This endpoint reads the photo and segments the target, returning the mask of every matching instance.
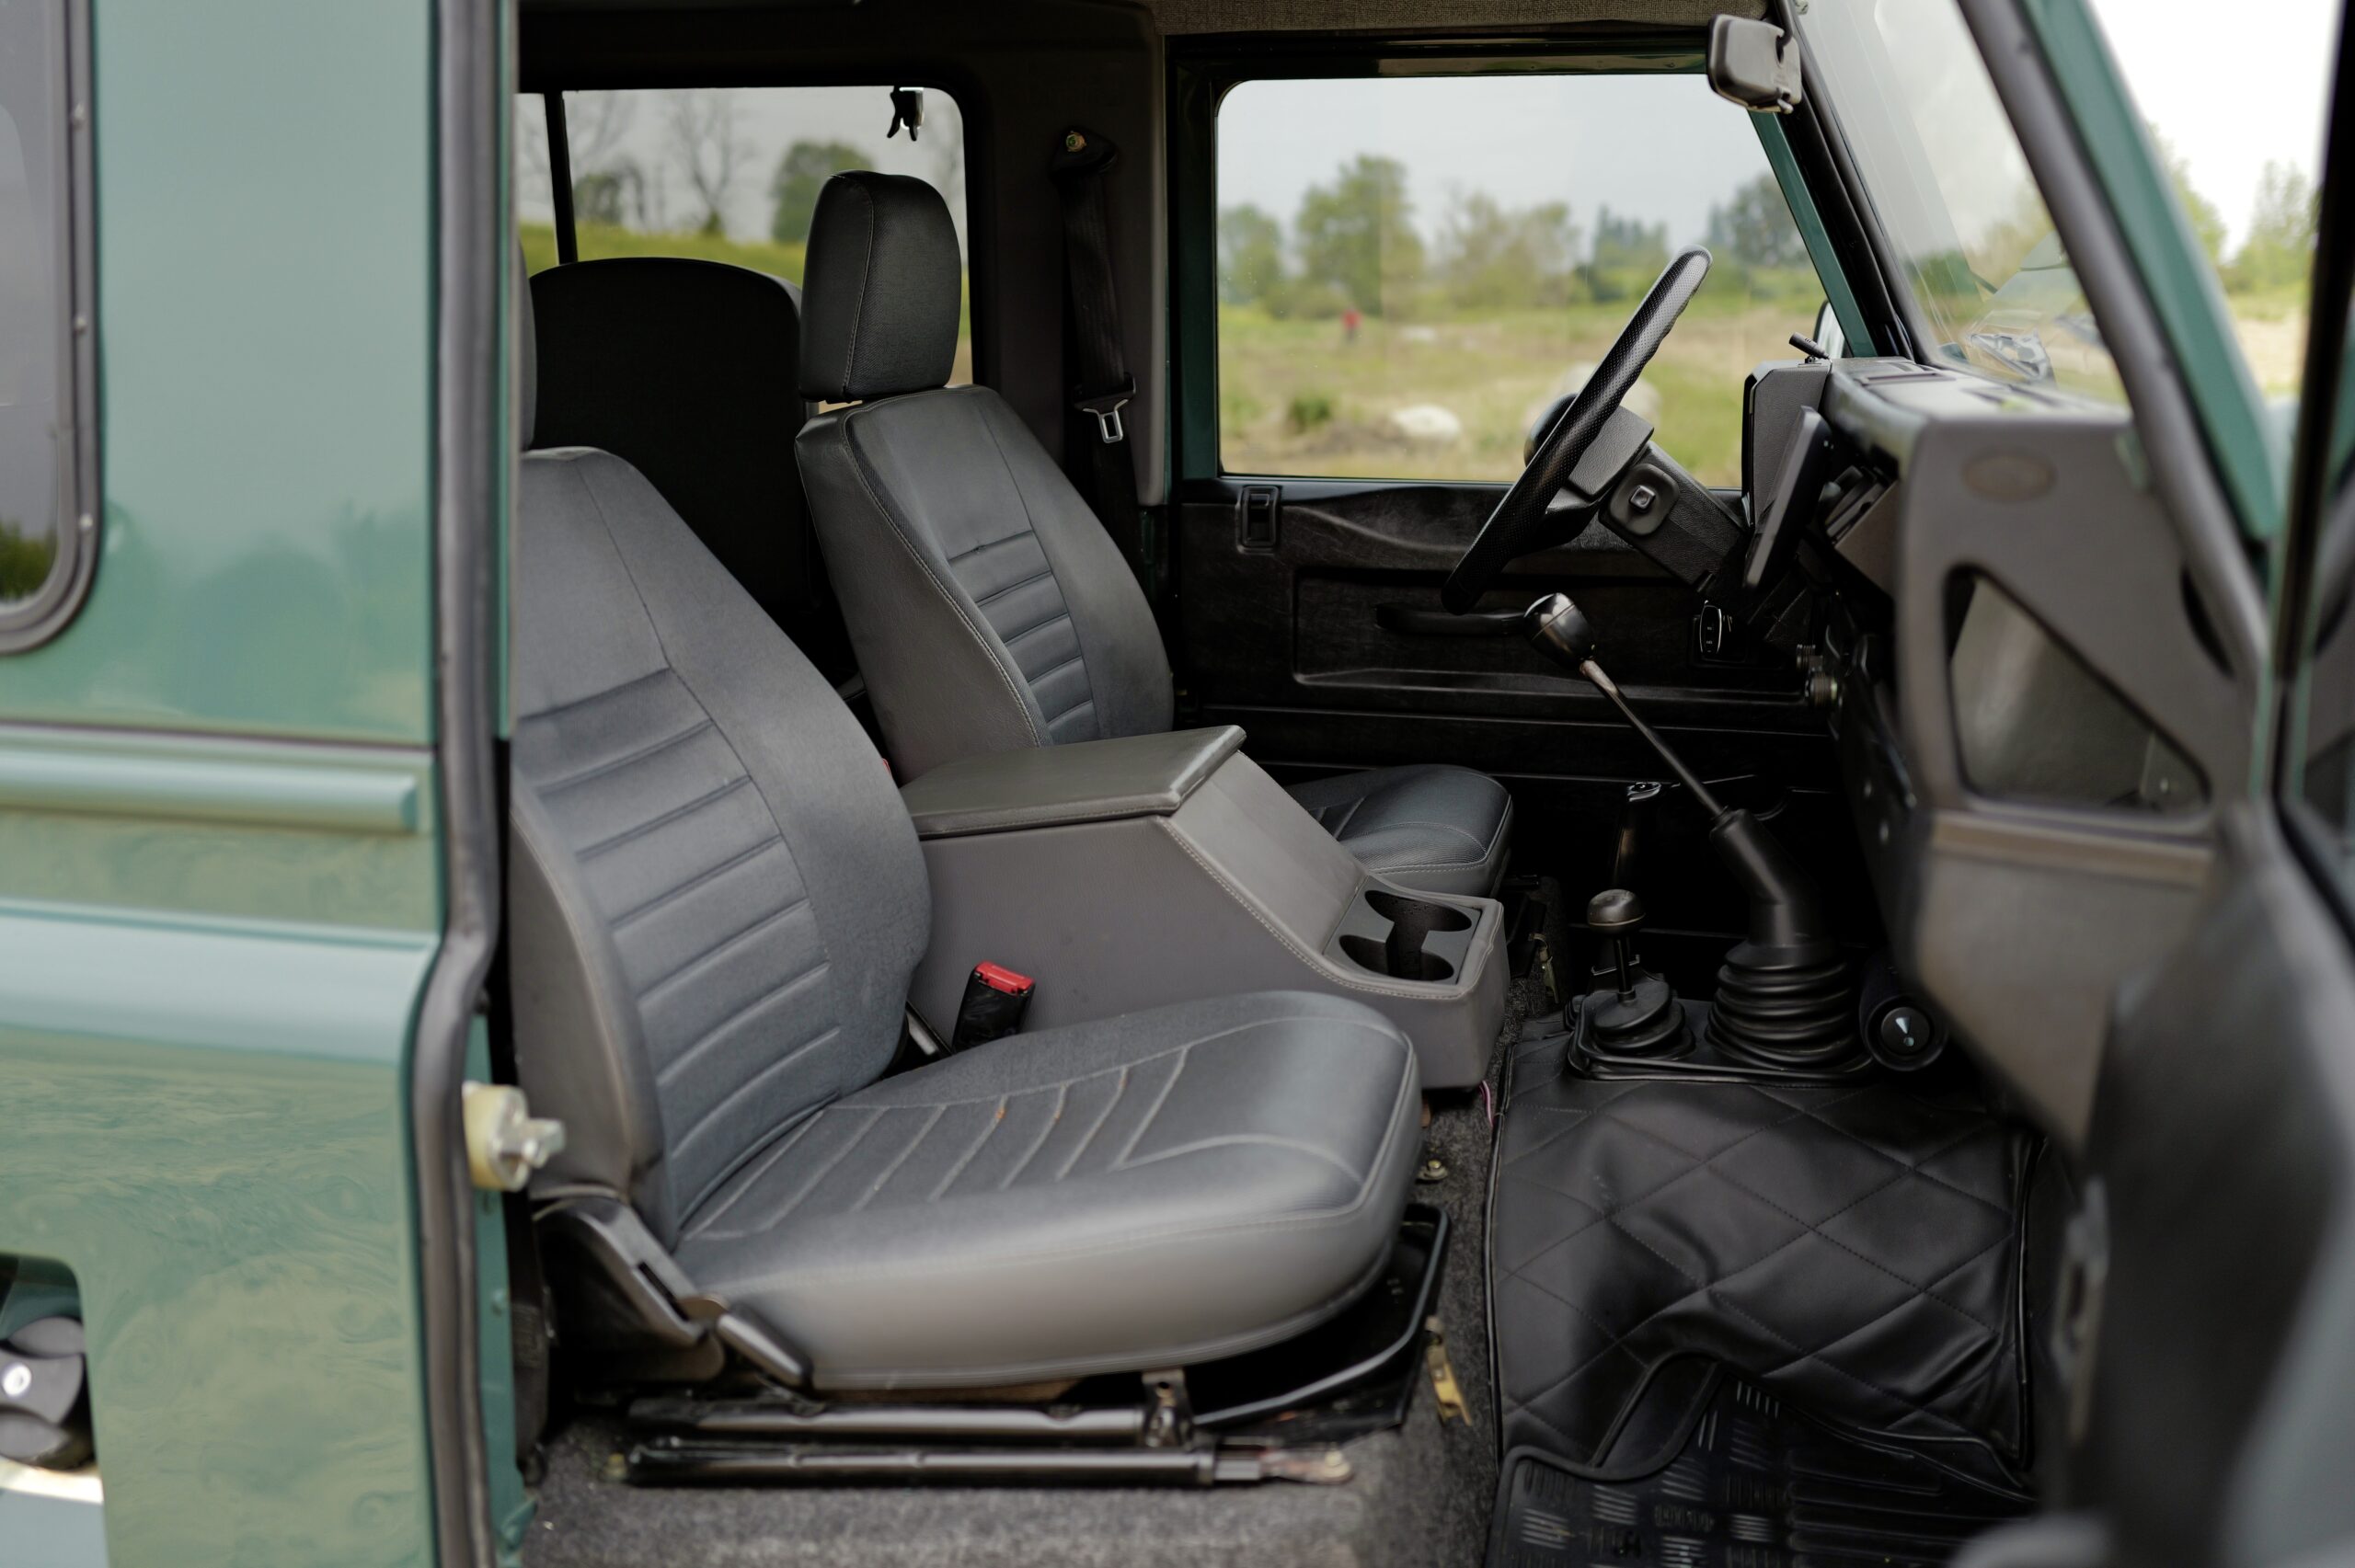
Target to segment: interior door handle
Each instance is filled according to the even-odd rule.
[[[1484,612],[1458,614],[1441,610],[1396,603],[1383,603],[1376,606],[1376,620],[1381,629],[1402,635],[1466,637],[1505,637],[1518,635],[1522,613],[1517,611]]]

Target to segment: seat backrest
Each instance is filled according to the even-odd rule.
[[[526,452],[514,509],[509,951],[519,1075],[535,1107],[567,1123],[569,1146],[534,1185],[540,1195],[593,1192],[627,1197],[666,1244],[706,1196],[803,1114],[880,1076],[897,1045],[909,979],[929,933],[928,888],[912,825],[879,757],[842,701],[641,475],[612,453],[580,447]],[[523,429],[532,430],[527,326]]]
[[[540,445],[596,447],[622,458],[648,479],[753,599],[830,680],[840,681],[854,670],[848,638],[828,582],[787,438],[799,430],[810,410],[793,384],[800,341],[799,291],[787,281],[748,269],[682,257],[602,258],[547,269],[529,280],[537,326]]]
[[[796,442],[804,481],[857,658],[902,780],[966,755],[1166,730],[1173,720],[1171,671],[1151,611],[1116,544],[1022,421],[987,387],[945,387],[956,349],[959,266],[954,229],[940,194],[919,179],[861,172],[835,176],[822,189],[813,217],[805,281],[800,389],[811,400],[858,405],[819,414]]]

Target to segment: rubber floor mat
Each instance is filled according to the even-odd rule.
[[[1935,1097],[1885,1078],[1841,1086],[1647,1081],[1599,1082],[1563,1069],[1565,1040],[1539,1043],[1516,1059],[1496,1167],[1489,1253],[1503,1449],[1540,1449],[1574,1467],[1591,1467],[1613,1444],[1664,1366],[1696,1356],[1867,1441],[1912,1444],[1985,1482],[2014,1483],[2025,1459],[2027,1422],[2022,1381],[2018,1212],[2035,1139],[1965,1097]]]
[[[1671,1461],[1645,1477],[1604,1482],[1580,1477],[1543,1454],[1523,1448],[1507,1455],[1489,1547],[1488,1568],[1557,1568],[1591,1564],[1699,1568],[1794,1568],[1800,1564],[1870,1563],[1881,1568],[1927,1568],[1947,1562],[1964,1541],[2028,1509],[2028,1502],[1963,1482],[1919,1455],[1863,1445],[1809,1421],[1745,1381],[1723,1378]]]

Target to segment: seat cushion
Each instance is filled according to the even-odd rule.
[[[1502,876],[1510,850],[1513,804],[1506,788],[1490,776],[1460,767],[1433,764],[1398,767],[1332,776],[1292,787],[1289,793],[1371,871],[1405,887],[1445,894],[1482,897],[1493,892]]]
[[[796,1124],[690,1219],[677,1257],[694,1279],[775,1327],[810,1356],[820,1385],[837,1388],[981,1386],[1182,1364],[1232,1354],[1286,1339],[1349,1304],[1383,1263],[1406,1200],[1419,1139],[1419,1084],[1411,1046],[1394,1024],[1355,1001],[1293,992],[1218,998],[988,1044],[854,1093]]]

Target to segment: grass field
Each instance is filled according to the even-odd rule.
[[[1220,313],[1221,458],[1228,470],[1251,473],[1508,480],[1520,471],[1524,431],[1539,411],[1599,361],[1624,325],[1632,302],[1572,306],[1420,323],[1366,322],[1350,343],[1338,321],[1278,322],[1254,307],[1225,307]],[[1656,421],[1660,443],[1704,482],[1739,482],[1742,380],[1760,360],[1792,357],[1787,336],[1811,326],[1813,306],[1744,302],[1730,308],[1692,309],[1654,361],[1631,405]],[[1418,405],[1438,405],[1461,421],[1460,441],[1420,444],[1402,438],[1387,422],[1393,412]]]

